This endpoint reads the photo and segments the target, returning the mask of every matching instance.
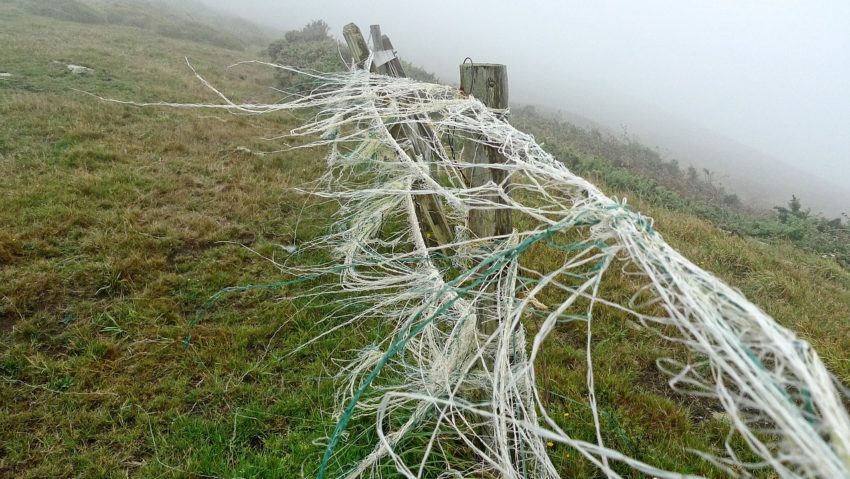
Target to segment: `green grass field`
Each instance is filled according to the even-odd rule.
[[[100,101],[82,91],[116,99],[143,101],[217,102],[217,98],[194,78],[183,57],[223,91],[245,101],[275,101],[273,72],[257,68],[225,69],[237,61],[262,57],[261,46],[235,50],[204,42],[162,36],[154,29],[125,25],[66,21],[20,8],[16,2],[0,0],[0,70],[12,76],[0,78],[0,477],[298,477],[314,473],[333,426],[335,358],[352,358],[357,348],[375,341],[381,330],[370,323],[343,330],[293,355],[290,351],[326,327],[315,323],[329,311],[324,300],[287,300],[308,284],[283,290],[256,290],[207,301],[222,288],[287,280],[267,258],[310,264],[326,259],[313,254],[289,256],[285,249],[323,234],[335,210],[292,190],[317,178],[323,172],[323,150],[295,150],[261,155],[236,151],[241,145],[253,151],[280,151],[282,142],[263,140],[296,127],[300,119],[285,115],[239,116],[208,111],[134,107]],[[702,219],[635,198],[629,204],[652,217],[665,238],[688,257],[732,284],[781,322],[812,342],[836,377],[850,385],[850,336],[850,274],[834,262],[785,244],[770,244],[729,234]],[[627,327],[624,316],[610,311],[597,322],[594,350],[597,392],[609,445],[659,467],[720,477],[720,473],[685,450],[690,447],[718,451],[729,427],[710,405],[671,393],[654,364],[656,357],[681,353],[654,335]],[[592,418],[581,402],[585,393],[584,326],[565,327],[544,353],[539,367],[549,406],[568,432],[585,440],[594,437]],[[364,424],[355,424],[334,466],[338,470],[364,453],[372,431]],[[597,471],[566,448],[551,451],[566,477],[595,477]],[[629,284],[614,276],[609,294],[629,298]],[[91,75],[76,75],[66,70],[68,62],[95,69]],[[612,195],[632,195],[600,185]]]

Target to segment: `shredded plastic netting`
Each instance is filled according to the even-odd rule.
[[[743,461],[728,442],[723,454],[693,451],[733,475],[746,475],[770,468],[781,477],[850,478],[850,422],[837,384],[813,349],[729,286],[689,261],[667,244],[649,221],[574,173],[540,147],[531,136],[512,127],[503,116],[451,87],[354,71],[340,74],[303,73],[322,85],[309,94],[266,105],[224,103],[220,105],[195,105],[257,114],[296,109],[318,114],[291,135],[319,138],[308,146],[328,146],[327,171],[314,194],[339,202],[336,227],[312,245],[333,252],[334,262],[310,269],[288,268],[294,274],[305,276],[332,273],[340,280],[309,293],[321,296],[329,289],[346,293],[334,317],[328,317],[324,334],[377,321],[388,333],[339,369],[337,426],[328,439],[318,477],[343,467],[343,477],[380,477],[389,471],[408,477],[560,477],[548,454],[547,442],[567,444],[608,477],[619,477],[624,465],[654,477],[683,477],[679,473],[664,471],[605,446],[595,394],[591,347],[595,310],[602,305],[629,313],[638,324],[689,350],[690,364],[660,358],[658,365],[674,390],[715,399],[759,461]],[[572,437],[547,413],[535,375],[535,359],[560,323],[586,322],[588,403],[595,423],[596,440],[584,441]],[[470,210],[512,210],[514,229],[508,236],[477,238],[465,226]],[[495,148],[505,161],[488,167],[503,169],[509,181],[469,187],[467,178],[474,165],[464,160],[474,148]],[[438,244],[420,227],[423,197],[436,198],[453,229],[450,243]],[[600,285],[616,270],[638,284],[631,302],[606,298]],[[370,453],[354,462],[340,463],[344,445],[374,437]],[[541,248],[558,261],[556,267],[536,272],[523,259],[531,250]],[[375,435],[349,436],[351,420],[374,422]],[[542,319],[531,335],[523,319],[533,314]],[[355,304],[357,312],[343,316]]]

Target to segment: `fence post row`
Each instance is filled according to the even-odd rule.
[[[466,140],[463,152],[465,162],[480,165],[472,167],[464,174],[468,187],[483,187],[493,182],[501,191],[487,195],[488,199],[498,205],[508,205],[503,196],[509,194],[510,178],[505,170],[491,165],[503,164],[505,160],[496,147],[489,145],[485,137],[480,136]],[[460,65],[461,87],[462,92],[476,98],[493,110],[502,111],[508,108],[508,87],[506,66],[495,64],[465,64]],[[441,141],[424,120],[390,126],[390,133],[399,143],[408,145],[417,161],[422,161],[433,167],[433,152],[444,150]],[[417,195],[416,200],[418,221],[425,237],[433,235],[431,244],[445,245],[452,242],[453,234],[442,208],[442,204],[435,195]],[[513,228],[510,208],[471,209],[467,221],[467,226],[476,238],[509,235]],[[370,30],[374,50],[370,72],[396,77],[406,77],[400,60],[395,57],[393,46],[388,37],[382,33],[379,25],[371,25]],[[499,308],[496,281],[489,281],[482,296],[475,303],[476,328],[480,335],[488,337],[494,333],[499,323]],[[365,39],[356,25],[352,22],[344,27],[343,34],[356,66],[363,69],[370,53]],[[492,358],[485,354],[479,367],[491,368]],[[483,426],[482,437],[492,437],[493,431],[491,427]],[[489,249],[488,245],[484,244],[481,249]],[[484,390],[474,392],[480,396]]]
[[[446,245],[451,243],[454,235],[443,210],[441,201],[434,195],[416,195],[415,201],[420,228],[429,245]],[[439,141],[435,133],[422,122],[414,122],[406,127],[402,124],[395,124],[390,129],[391,135],[402,144],[404,139],[408,140],[414,158],[431,166],[432,152]],[[380,25],[372,25],[370,29],[376,50],[380,45],[381,50],[374,52],[380,63],[373,61],[369,71],[396,77],[406,77],[400,61],[394,55],[391,42],[386,35],[381,35]],[[343,36],[352,54],[353,60],[358,67],[362,68],[370,53],[366,42],[360,30],[353,22],[344,27]]]
[[[464,63],[460,67],[461,90],[466,94],[477,98],[489,108],[500,111],[508,108],[508,88],[507,69],[505,65]],[[482,187],[493,182],[507,195],[510,188],[510,178],[504,169],[489,167],[505,162],[504,158],[495,147],[488,145],[485,138],[480,137],[468,140],[464,149],[465,162],[483,165],[470,168],[467,178],[469,187]],[[416,195],[417,215],[425,237],[440,245],[450,244],[453,236],[439,199],[432,195]],[[476,237],[483,238],[510,234],[513,228],[510,208],[471,209],[466,225]],[[392,125],[390,132],[396,140],[406,139],[416,158],[430,165],[433,149],[442,147],[435,133],[423,122],[413,122],[406,127],[401,124]],[[392,44],[387,36],[382,34],[380,25],[371,25],[370,32],[375,50],[370,72],[398,77],[406,76],[400,61],[395,57]],[[343,28],[343,35],[357,67],[364,67],[370,53],[367,43],[357,25],[350,23]],[[494,332],[498,324],[498,306],[492,298],[477,305],[477,325],[479,332],[487,336]],[[487,197],[496,204],[507,205],[501,193],[495,192]]]

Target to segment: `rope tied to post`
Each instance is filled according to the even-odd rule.
[[[166,104],[173,107],[218,108],[254,114],[299,111],[319,112],[289,135],[310,138],[309,145],[328,149],[327,169],[313,194],[340,204],[336,224],[324,235],[300,248],[334,260],[313,267],[279,265],[284,274],[299,278],[337,274],[338,281],[320,283],[305,296],[341,298],[322,324],[327,328],[297,350],[343,328],[373,326],[378,319],[385,334],[337,368],[336,426],[328,439],[318,476],[380,477],[388,465],[407,477],[559,477],[547,443],[564,445],[608,477],[618,477],[623,467],[661,478],[689,477],[630,457],[605,443],[595,394],[592,339],[598,311],[604,308],[632,318],[637,325],[687,349],[691,363],[669,360],[657,362],[676,391],[715,398],[735,431],[717,451],[695,451],[696,456],[732,473],[770,467],[779,477],[850,478],[850,420],[837,384],[813,349],[724,282],[694,264],[666,243],[648,220],[575,173],[498,115],[507,105],[507,94],[477,97],[450,87],[358,71],[342,73],[305,73],[289,66],[263,64],[323,81],[323,88],[284,103],[236,105],[207,83],[225,102],[213,105]],[[576,322],[586,325],[587,398],[576,396],[589,411],[596,438],[581,440],[550,416],[535,369],[536,362],[560,325]],[[448,243],[428,244],[422,228],[420,199],[427,197],[438,203],[450,227]],[[500,161],[485,165],[445,152],[447,134],[498,153]],[[519,227],[480,235],[469,217],[506,211]],[[471,168],[513,181],[513,196],[497,181],[470,182],[463,173]],[[631,299],[602,286],[609,279],[634,286]],[[477,308],[486,303],[491,329],[484,333],[476,327]],[[471,77],[460,85],[471,94],[483,86],[470,59]],[[743,461],[732,442],[745,445],[759,461]],[[346,433],[358,417],[363,431],[373,430],[375,435]],[[355,462],[338,463],[364,446],[370,449]],[[539,318],[532,335],[524,326],[527,317]],[[507,80],[493,69],[494,86]],[[359,63],[372,57],[366,48]],[[495,101],[495,111],[481,100]],[[486,368],[476,367],[486,355]]]

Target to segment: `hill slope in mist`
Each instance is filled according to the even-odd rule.
[[[625,125],[631,135],[641,142],[655,146],[668,159],[676,159],[682,165],[692,165],[700,169],[709,169],[715,178],[731,191],[739,195],[744,202],[755,207],[768,209],[785,203],[792,195],[796,195],[815,211],[830,216],[838,216],[844,213],[850,213],[850,185],[834,183],[832,179],[816,175],[806,169],[807,158],[800,158],[793,164],[784,161],[690,121],[664,113],[646,105],[640,105],[624,106],[615,118],[613,112],[599,112],[606,125]],[[838,172],[837,177],[846,176],[846,172]]]
[[[800,198],[815,211],[832,216],[850,212],[850,185],[840,185],[805,170],[806,159],[801,158],[798,164],[790,164],[741,143],[686,122],[670,122],[673,127],[653,137],[668,148],[671,155],[696,166],[713,170],[726,186],[754,205],[768,208],[785,203],[791,194]]]
[[[200,41],[224,48],[242,50],[251,45],[266,46],[278,33],[271,29],[259,26],[246,20],[217,12],[195,0],[6,0],[30,14],[89,25],[121,25],[139,28],[167,37]]]

